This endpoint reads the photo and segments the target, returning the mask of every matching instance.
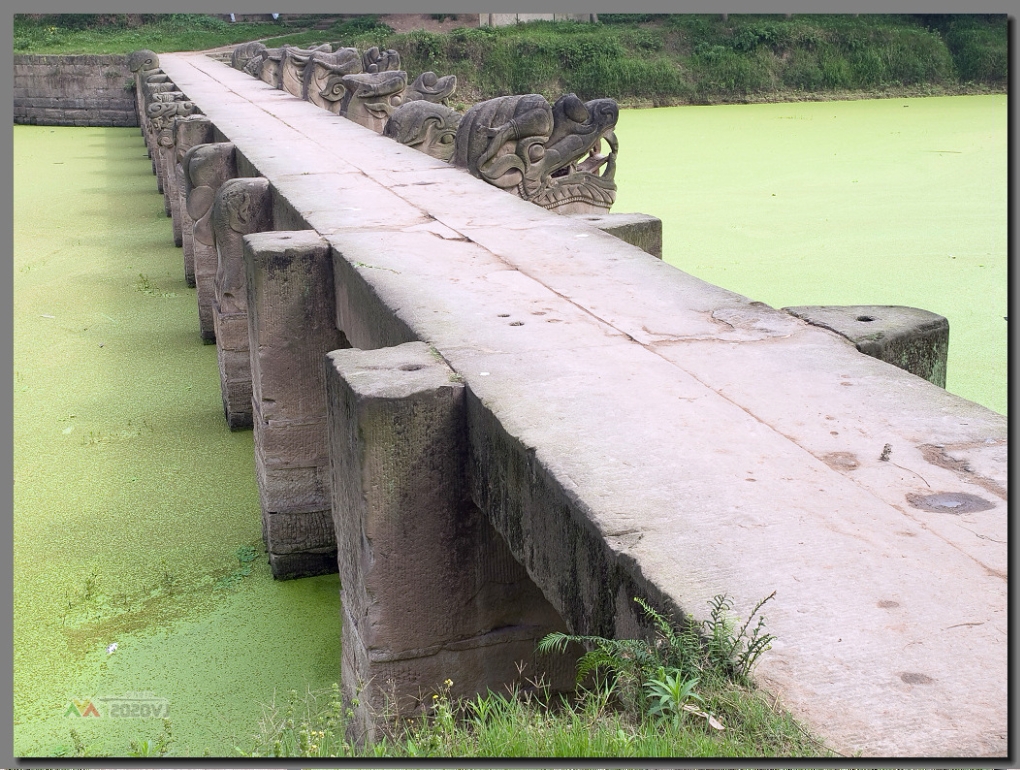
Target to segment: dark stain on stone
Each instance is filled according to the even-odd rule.
[[[946,451],[947,447],[931,444],[923,444],[918,447],[926,461],[933,465],[959,473],[970,482],[978,484],[989,492],[1007,501],[1007,490],[995,480],[975,473],[966,461],[952,458]],[[972,442],[953,446],[952,449],[959,450],[975,449],[982,445],[978,442]]]
[[[890,600],[882,600],[877,603],[878,608],[894,608],[900,606],[898,602]]]
[[[821,459],[831,468],[838,471],[850,471],[858,468],[860,464],[854,453],[842,451],[838,451],[823,455]]]
[[[935,680],[928,676],[920,673],[912,672],[905,672],[900,674],[900,677],[902,681],[908,684],[932,684]]]
[[[946,513],[958,515],[968,513],[993,509],[995,505],[982,498],[968,493],[946,492],[939,492],[929,495],[906,494],[906,498],[909,504],[915,508],[931,512]]]

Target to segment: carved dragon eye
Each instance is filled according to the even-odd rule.
[[[535,144],[528,148],[528,156],[530,161],[534,163],[540,160],[544,156],[545,152],[544,146],[537,144]]]

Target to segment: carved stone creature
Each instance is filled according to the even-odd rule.
[[[280,87],[289,93],[302,99],[306,99],[304,71],[314,53],[319,52],[330,53],[332,49],[330,44],[326,43],[310,49],[304,49],[291,46],[287,46],[281,49],[281,80]]]
[[[127,66],[132,73],[138,73],[142,71],[155,69],[159,67],[159,61],[156,53],[147,49],[142,49],[133,52],[127,56]]]
[[[170,132],[175,118],[189,116],[197,110],[195,103],[187,100],[182,92],[167,92],[154,95],[155,99],[146,107],[150,130],[160,146],[170,146],[174,143]],[[169,135],[169,139],[164,138]]]
[[[433,72],[425,72],[417,77],[413,84],[406,89],[404,96],[404,102],[423,101],[447,105],[450,98],[456,89],[457,81],[454,75],[439,77]]]
[[[229,179],[221,185],[215,196],[210,213],[210,222],[217,252],[216,295],[219,312],[225,314],[247,312],[245,269],[243,257],[242,239],[245,235],[270,229],[272,219],[271,200],[268,180],[262,177]]]
[[[194,103],[186,100],[186,95],[178,91],[153,94],[153,100],[146,106],[146,119],[144,126],[146,132],[146,140],[154,171],[157,177],[157,189],[166,196],[165,203],[167,214],[171,215],[172,205],[168,190],[168,177],[171,167],[167,153],[174,143],[173,125],[176,117],[184,117],[195,112],[197,108]]]
[[[319,51],[312,54],[304,72],[306,99],[334,113],[339,113],[342,100],[346,92],[340,79],[345,75],[362,73],[363,69],[362,54],[355,48],[340,48],[332,53]]]
[[[614,177],[618,143],[613,131],[618,118],[618,106],[613,99],[598,99],[583,103],[574,93],[563,96],[551,106],[542,95],[530,94],[497,98],[474,105],[464,116],[458,128],[453,163],[498,187],[514,191],[522,198],[559,213],[606,213],[615,200],[616,188]],[[606,140],[610,149],[609,155],[600,154],[602,138]]]
[[[253,41],[236,46],[231,53],[230,64],[232,68],[242,71],[245,71],[258,78],[258,72],[249,70],[249,65],[259,68],[261,67],[261,63],[267,56],[268,49],[266,45],[259,41]]]
[[[363,72],[371,74],[387,71],[400,70],[400,58],[398,52],[392,49],[381,50],[377,47],[371,47],[364,52],[362,58],[362,66]]]
[[[184,174],[187,213],[193,221],[193,243],[195,276],[201,338],[207,343],[215,340],[215,328],[213,314],[213,303],[218,262],[215,246],[215,239],[211,221],[211,211],[217,190],[226,180],[237,176],[235,149],[234,144],[226,142],[196,145],[185,154],[182,163]]]
[[[381,133],[393,110],[402,103],[407,82],[406,71],[386,71],[375,73],[364,73],[340,76],[340,80],[346,92],[341,103],[340,113],[348,118],[377,132]]]
[[[417,100],[406,102],[394,110],[382,133],[405,145],[413,147],[437,159],[448,162],[453,156],[457,131],[462,115],[449,107],[423,100]]]
[[[271,229],[272,217],[270,185],[266,178],[229,179],[221,185],[215,197],[210,214],[217,259],[213,303],[213,317],[224,415],[231,430],[253,427],[252,386],[247,305],[247,283],[243,250],[243,239],[246,235]]]
[[[278,48],[267,49],[264,56],[260,57],[257,66],[257,77],[264,82],[278,89],[282,89],[282,59],[286,45]],[[255,73],[246,67],[246,71],[254,75]]]

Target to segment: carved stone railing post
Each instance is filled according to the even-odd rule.
[[[252,401],[256,472],[263,518],[263,533],[274,578],[288,578],[336,572],[336,543],[331,513],[325,391],[325,354],[346,344],[336,325],[333,269],[328,244],[314,231],[256,233],[243,238],[252,383]]]
[[[280,65],[281,69],[280,86],[283,90],[302,99],[308,100],[305,70],[309,64],[311,57],[316,53],[331,54],[331,47],[328,43],[311,49],[302,49],[294,47],[285,47],[281,50]]]
[[[341,48],[331,53],[321,51],[313,52],[304,70],[304,92],[308,100],[322,108],[338,114],[340,109],[345,90],[340,79],[343,75],[362,73],[362,56],[356,48]]]
[[[179,199],[177,209],[184,260],[184,272],[187,285],[195,288],[194,241],[194,221],[188,212],[186,193],[186,186],[183,159],[188,151],[199,144],[211,143],[215,139],[213,124],[205,116],[193,114],[175,121],[176,140],[175,147],[174,177]]]
[[[155,150],[150,123],[149,107],[157,98],[159,94],[172,92],[177,90],[176,85],[171,82],[168,76],[158,69],[144,75],[141,79],[141,126],[147,149],[152,162],[153,174],[157,173],[156,167]]]
[[[339,78],[345,90],[340,113],[349,119],[381,134],[392,112],[402,103],[403,95],[407,82],[406,72],[394,70],[375,73],[365,73],[340,76]]]
[[[159,68],[158,56],[152,50],[144,49],[130,53],[127,58],[127,64],[129,71],[133,73],[134,78],[136,111],[141,131],[144,137],[145,131],[145,107],[143,100],[142,80],[147,74]]]
[[[199,318],[200,334],[203,341],[208,344],[215,341],[215,327],[213,317],[213,305],[217,267],[217,259],[214,236],[211,221],[211,212],[216,193],[223,183],[237,175],[234,144],[228,142],[199,145],[190,149],[181,161],[184,171],[187,212],[193,221],[193,244],[195,279]]]
[[[383,349],[332,351],[327,357],[327,386],[334,525],[336,529],[342,600],[342,691],[346,703],[353,706],[352,736],[358,743],[373,743],[385,707],[409,717],[420,699],[441,688],[448,677],[453,698],[500,691],[519,678],[521,662],[534,679],[543,673],[554,690],[573,689],[573,662],[564,655],[535,660],[535,643],[551,630],[566,630],[563,622],[510,553],[509,548],[469,500],[464,477],[467,453],[465,388],[451,369],[424,343],[414,342]]]
[[[258,177],[227,180],[220,186],[212,207],[211,218],[218,261],[213,302],[213,315],[221,389],[225,417],[231,430],[252,427],[252,386],[246,284],[242,237],[246,235],[271,229],[272,217],[272,202],[268,179]]]
[[[164,207],[167,215],[173,218],[174,236],[175,244],[179,246],[182,244],[179,228],[179,193],[177,189],[175,141],[176,136],[175,125],[177,119],[185,117],[197,111],[194,103],[187,101],[185,95],[179,92],[168,92],[155,95],[160,98],[149,105],[148,111],[150,116],[149,127],[153,137],[154,155],[157,171],[158,186],[164,197]]]

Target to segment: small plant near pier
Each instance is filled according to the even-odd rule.
[[[384,737],[372,745],[359,746],[349,741],[345,730],[353,714],[343,706],[338,685],[300,697],[292,690],[285,704],[267,706],[251,745],[236,749],[245,757],[498,757],[833,756],[833,752],[808,734],[767,695],[755,689],[747,676],[775,638],[764,631],[760,610],[773,594],[758,603],[746,622],[739,626],[732,613],[733,601],[723,594],[712,599],[709,619],[678,628],[641,600],[637,600],[650,619],[655,633],[650,640],[614,639],[553,634],[542,640],[541,649],[552,654],[577,641],[590,648],[578,663],[581,684],[573,695],[554,694],[542,677],[527,677],[522,665],[515,682],[502,691],[461,699],[452,696],[453,680],[447,679],[432,692],[423,695],[414,717],[389,713],[381,728]]]
[[[547,635],[539,645],[539,651],[545,653],[564,653],[570,643],[581,644],[589,649],[578,661],[578,683],[590,677],[598,683],[608,685],[623,708],[637,714],[677,720],[686,713],[692,713],[706,719],[714,729],[725,729],[713,715],[697,709],[690,701],[705,702],[694,689],[703,679],[707,686],[727,682],[748,686],[750,672],[761,655],[771,647],[774,636],[764,632],[764,617],[759,615],[761,608],[775,596],[774,592],[757,603],[747,620],[738,631],[732,614],[733,600],[724,594],[717,595],[710,601],[710,617],[698,624],[689,621],[679,629],[641,598],[634,599],[652,622],[655,634],[653,639],[613,639],[597,636],[583,636],[555,633]],[[757,624],[749,633],[750,624],[757,615]]]

